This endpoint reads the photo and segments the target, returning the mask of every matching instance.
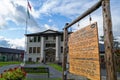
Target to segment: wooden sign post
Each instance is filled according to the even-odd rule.
[[[105,58],[106,64],[107,76],[107,80],[117,80],[115,68],[115,64],[114,60],[115,62],[114,58],[113,45],[113,40],[112,25],[111,15],[110,8],[110,0],[103,0],[102,3],[102,7],[103,11],[102,9],[103,13],[103,23],[104,33],[104,37],[105,51]]]
[[[63,60],[62,67],[63,67],[62,80],[67,80],[67,67],[66,69],[67,59],[68,47],[68,31],[65,27],[64,29],[64,33],[63,40],[64,38],[63,49]],[[69,25],[68,24],[67,22],[65,26]]]

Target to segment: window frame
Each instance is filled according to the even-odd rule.
[[[36,53],[36,47],[33,47],[33,53]]]
[[[31,47],[29,47],[29,53],[30,55],[33,51],[33,48]]]

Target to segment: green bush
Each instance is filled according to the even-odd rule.
[[[26,74],[21,68],[18,68],[14,69],[10,69],[2,74],[2,78],[4,78],[6,80],[23,80],[25,78]]]

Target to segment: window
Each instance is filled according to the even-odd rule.
[[[47,46],[45,47],[55,47],[55,43],[49,43],[45,45]]]
[[[48,40],[48,36],[46,36],[46,40]]]
[[[61,35],[61,41],[63,41],[63,35]]]
[[[41,38],[42,37],[38,36],[38,42],[40,42]]]
[[[37,37],[35,35],[34,37],[34,42],[36,42],[37,41]]]
[[[63,47],[61,47],[61,53],[63,53]]]
[[[29,42],[33,42],[34,38],[33,37],[29,37]]]
[[[37,53],[40,53],[40,47],[37,47]]]
[[[36,47],[33,47],[33,53],[36,53]]]
[[[29,47],[29,53],[32,53],[32,47]]]
[[[28,59],[29,62],[32,62],[32,58],[30,56]]]
[[[36,59],[36,62],[39,62],[40,58],[38,56]]]
[[[56,38],[56,36],[53,36],[53,40],[57,39]]]

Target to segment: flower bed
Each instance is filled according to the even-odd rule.
[[[23,68],[18,67],[17,68],[6,70],[2,73],[0,77],[4,80],[23,80],[25,78],[26,74],[27,73],[23,70],[21,69]]]

